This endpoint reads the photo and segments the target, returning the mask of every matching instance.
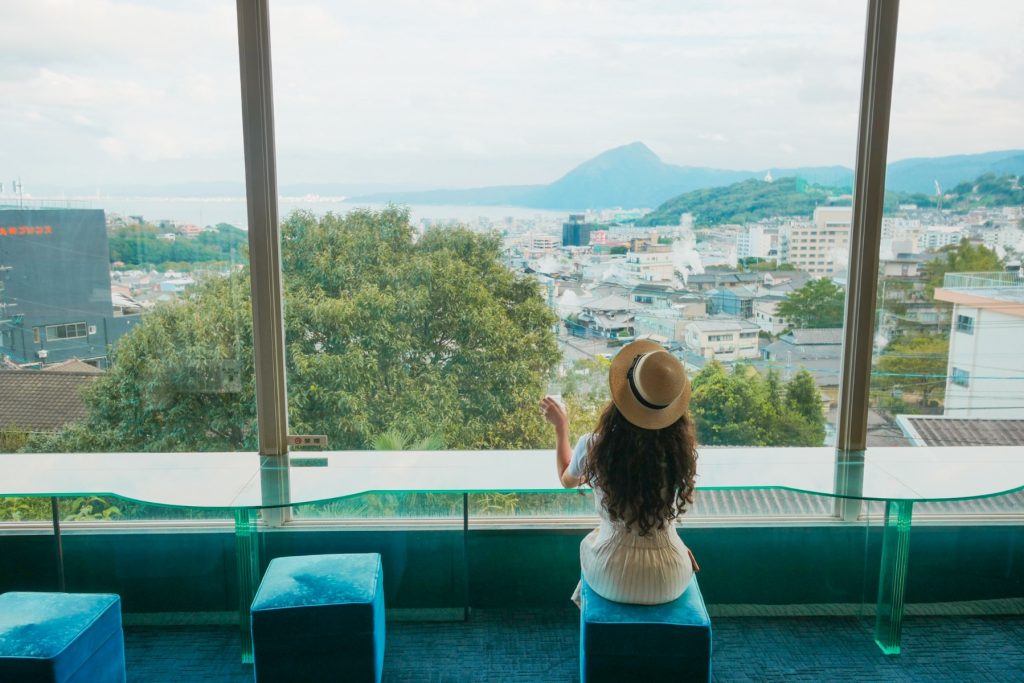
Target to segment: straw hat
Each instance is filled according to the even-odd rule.
[[[648,340],[637,340],[623,347],[612,361],[609,373],[609,381],[612,400],[624,417],[633,425],[644,429],[655,430],[670,426],[686,413],[691,393],[690,386],[684,367],[678,359],[655,342]]]

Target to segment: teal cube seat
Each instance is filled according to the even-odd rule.
[[[582,683],[598,683],[617,681],[704,681],[711,681],[712,632],[710,620],[695,576],[684,593],[675,601],[659,605],[636,605],[613,602],[600,596],[583,579],[581,598],[580,675]]]
[[[110,594],[79,594],[36,592],[8,592],[0,596],[0,681],[16,681],[20,683],[122,683],[126,680],[123,634],[119,596]]]
[[[380,682],[382,673],[385,639],[383,576],[380,554],[373,553],[300,556],[276,558],[270,563],[251,606],[251,621],[255,676],[257,683],[338,680]]]

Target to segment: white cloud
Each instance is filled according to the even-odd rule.
[[[639,138],[672,163],[751,169],[783,164],[853,164],[864,25],[864,6],[839,0],[809,4],[796,0],[731,2],[498,0],[378,1],[275,0],[271,8],[276,121],[281,181],[415,182],[449,186],[549,181],[596,152]],[[158,183],[208,179],[241,180],[241,124],[234,3],[229,0],[162,2],[109,0],[42,0],[6,5],[0,29],[0,129],[6,132],[2,163],[36,182]],[[1024,147],[1024,49],[1019,38],[1024,6],[1014,2],[969,5],[906,0],[902,5],[889,158]]]

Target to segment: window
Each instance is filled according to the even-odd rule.
[[[956,331],[972,335],[974,334],[974,317],[962,314],[958,314],[956,318]]]
[[[965,388],[969,386],[970,382],[970,373],[967,371],[956,367],[951,368],[950,381],[954,384]]]
[[[88,327],[86,323],[81,322],[79,323],[74,323],[54,325],[50,325],[46,327],[46,337],[47,341],[84,338],[88,335]]]
[[[5,157],[24,179],[24,201],[14,201],[8,177],[0,186],[0,268],[3,287],[0,300],[23,318],[20,326],[7,328],[11,338],[3,353],[26,374],[58,366],[61,381],[39,382],[54,388],[31,395],[25,387],[27,430],[49,450],[150,451],[254,451],[256,442],[246,198],[244,188],[236,4],[227,0],[183,4],[125,0],[114,3],[83,0],[54,13],[29,4],[5,15],[7,49],[20,55],[17,68],[5,70],[0,89],[19,106],[0,111]],[[120,503],[104,516],[98,504],[88,515],[104,519],[143,518],[157,513],[155,508]],[[68,410],[99,426],[83,440],[80,428],[59,428]],[[65,515],[83,514],[82,502],[61,501]],[[48,501],[39,500],[39,515],[49,517]],[[171,35],[190,37],[187,51]],[[17,449],[26,444],[6,441],[2,448]],[[87,372],[79,363],[94,365],[103,372]],[[25,226],[14,237],[7,226]],[[59,44],[59,51],[32,47]]]

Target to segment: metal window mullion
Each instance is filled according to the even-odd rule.
[[[878,280],[880,240],[884,198],[889,126],[899,4],[897,0],[869,0],[867,18],[859,120],[844,334],[838,407],[837,452],[834,490],[840,495],[857,496],[863,492],[863,464],[866,445],[874,330],[874,311]],[[844,519],[856,519],[860,506],[859,500],[838,498],[835,513]]]
[[[259,445],[259,454],[266,456],[284,456],[287,452],[287,406],[280,243],[278,219],[276,161],[268,6],[268,0],[236,0],[237,11],[248,222],[248,231],[253,321],[253,341]]]

